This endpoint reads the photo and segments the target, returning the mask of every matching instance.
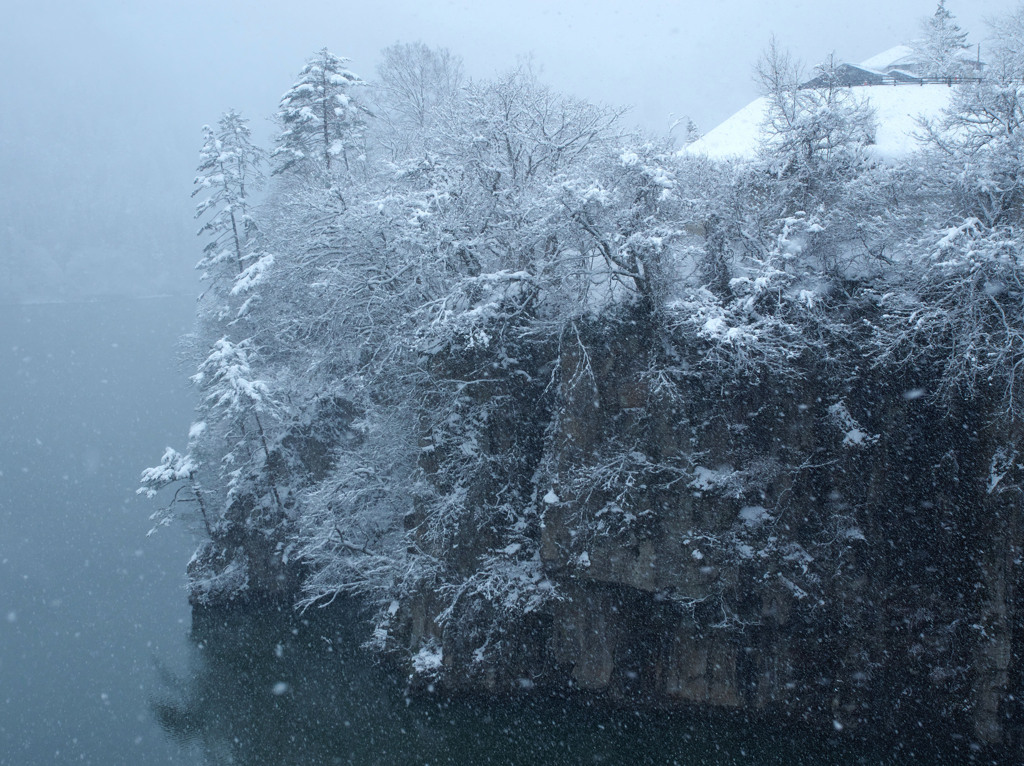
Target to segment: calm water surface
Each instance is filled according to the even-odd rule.
[[[361,628],[345,609],[330,612],[205,615],[193,622],[183,590],[185,566],[194,544],[187,530],[166,528],[147,538],[153,505],[134,494],[140,469],[157,462],[166,444],[183,444],[191,414],[191,395],[175,356],[176,339],[190,328],[193,305],[188,299],[0,307],[0,765],[51,764],[586,764],[792,764],[951,762],[934,752],[836,744],[833,731],[798,732],[722,716],[610,712],[588,702],[530,697],[498,703],[481,699],[407,698],[404,680],[379,666],[358,648]]]
[[[191,763],[165,736],[148,711],[148,701],[159,687],[158,665],[184,666],[190,649],[183,572],[192,544],[183,530],[163,530],[148,538],[150,504],[134,495],[140,469],[159,460],[164,445],[186,433],[192,402],[175,358],[176,339],[190,327],[193,302],[185,298],[0,307],[0,763],[15,766],[73,763],[102,764]]]

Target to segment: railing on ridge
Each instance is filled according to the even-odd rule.
[[[945,85],[949,87],[955,85],[982,82],[983,78],[979,76],[958,76],[944,77],[903,75],[897,76],[887,74],[862,81],[855,81],[851,79],[842,79],[837,83],[837,87],[891,86],[936,85]],[[799,86],[803,89],[807,89],[824,86],[828,83],[822,78],[815,78]]]

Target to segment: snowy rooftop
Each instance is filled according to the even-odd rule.
[[[863,68],[881,71],[907,64],[913,62],[913,50],[910,46],[904,45],[899,45],[885,51],[869,58],[859,64]]]
[[[949,105],[951,90],[946,84],[927,84],[905,83],[896,85],[852,86],[850,90],[856,97],[865,99],[875,111],[877,120],[876,141],[870,150],[878,158],[898,158],[913,152],[919,147],[914,135],[919,131],[919,117],[935,118]],[[749,158],[755,156],[761,140],[761,128],[766,119],[767,100],[762,96],[734,114],[701,138],[683,149],[682,154],[706,156],[712,159]],[[911,46],[899,45],[861,62],[858,67],[882,74],[904,69],[912,70],[917,66]]]

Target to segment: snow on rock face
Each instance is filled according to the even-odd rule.
[[[899,85],[858,86],[850,88],[856,97],[865,99],[875,112],[877,124],[875,143],[869,147],[870,153],[878,159],[897,159],[918,151],[919,143],[914,134],[920,133],[919,117],[934,119],[949,105],[952,89],[945,85],[925,85],[903,84]],[[765,97],[760,97],[727,119],[700,139],[690,144],[680,151],[681,156],[706,157],[715,161],[734,158],[749,159],[755,157],[762,141],[762,127],[766,117],[768,102]]]
[[[431,643],[421,648],[413,658],[412,663],[415,673],[422,675],[431,675],[436,673],[441,669],[443,662],[443,656],[442,649],[438,645]]]
[[[863,430],[848,410],[844,402],[840,401],[830,406],[827,410],[836,423],[845,433],[842,444],[847,447],[858,447],[871,446],[881,438],[877,435],[870,434]]]
[[[761,506],[745,506],[740,511],[739,515],[742,521],[748,526],[755,527],[771,520],[771,517],[767,509]]]

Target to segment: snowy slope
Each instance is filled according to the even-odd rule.
[[[767,99],[761,96],[727,119],[702,137],[682,149],[680,153],[706,157],[719,160],[737,157],[748,158],[755,155],[759,145],[762,125],[765,119],[767,107]]]
[[[947,85],[920,85],[907,84],[896,86],[863,86],[850,88],[857,97],[866,99],[875,110],[877,121],[876,143],[870,150],[879,158],[896,158],[904,156],[916,150],[917,143],[913,136],[919,129],[917,121],[919,116],[936,118],[949,103],[951,90]],[[754,157],[758,148],[767,106],[766,98],[762,97],[752,102],[698,140],[683,149],[681,153],[717,159]],[[880,60],[892,51],[875,57]]]

